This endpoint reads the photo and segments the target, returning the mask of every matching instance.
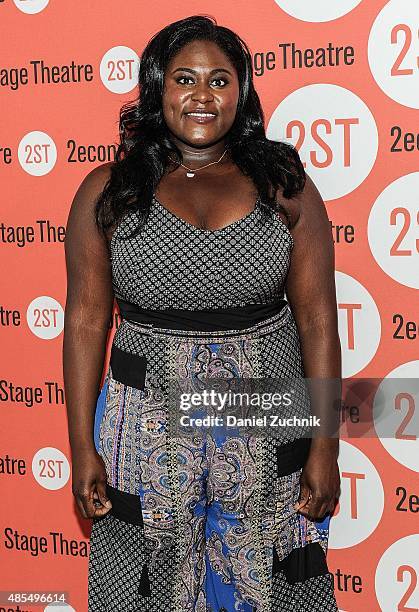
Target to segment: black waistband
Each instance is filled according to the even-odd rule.
[[[151,310],[142,308],[131,302],[116,298],[120,310],[121,316],[125,319],[141,323],[152,324],[159,328],[172,329],[207,331],[238,329],[245,329],[280,312],[288,302],[283,297],[269,304],[250,304],[240,307],[196,310],[176,309]]]

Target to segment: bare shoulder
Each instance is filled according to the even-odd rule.
[[[75,238],[79,238],[83,234],[90,235],[90,240],[102,241],[103,237],[98,230],[95,219],[95,207],[97,199],[103,190],[110,177],[113,162],[108,162],[97,167],[90,171],[84,178],[78,187],[70,207],[67,221],[66,232],[66,244]]]
[[[300,230],[305,226],[309,226],[313,229],[319,224],[324,226],[328,219],[325,204],[319,191],[313,180],[306,172],[305,175],[305,184],[303,190],[298,193],[291,198],[285,198],[282,193],[280,197],[280,202],[290,215],[291,222],[290,229],[295,231]]]
[[[107,162],[96,167],[85,176],[79,187],[76,195],[83,195],[90,201],[98,196],[103,190],[111,175],[111,170],[115,163],[113,162]]]

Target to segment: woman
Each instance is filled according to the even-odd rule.
[[[172,381],[186,381],[195,390],[207,380],[340,379],[340,354],[335,297],[333,243],[323,201],[304,169],[294,146],[266,139],[262,109],[253,85],[250,51],[237,35],[206,17],[194,16],[169,25],[152,38],[141,56],[139,100],[121,109],[121,141],[116,162],[98,167],[85,178],[75,197],[69,214],[65,246],[68,275],[64,346],[64,372],[73,463],[73,492],[82,517],[93,519],[89,565],[89,611],[240,611],[337,610],[332,579],[326,564],[328,522],[338,494],[337,438],[323,435],[312,439],[289,430],[280,444],[273,436],[195,431],[193,436],[169,435],[168,399]],[[114,297],[123,319],[115,334],[109,367],[98,394]],[[315,412],[326,419],[332,410],[333,393],[321,389],[311,403]]]

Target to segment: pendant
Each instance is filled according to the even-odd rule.
[[[193,178],[195,175],[195,173],[193,172],[187,172],[186,175],[188,178]]]

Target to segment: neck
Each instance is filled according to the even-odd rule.
[[[187,166],[191,168],[196,168],[209,163],[217,161],[223,154],[226,148],[226,144],[224,139],[219,141],[213,145],[202,147],[195,147],[176,138],[172,139],[181,152],[183,157],[182,162]],[[228,151],[220,162],[220,164],[225,163],[228,157]]]

